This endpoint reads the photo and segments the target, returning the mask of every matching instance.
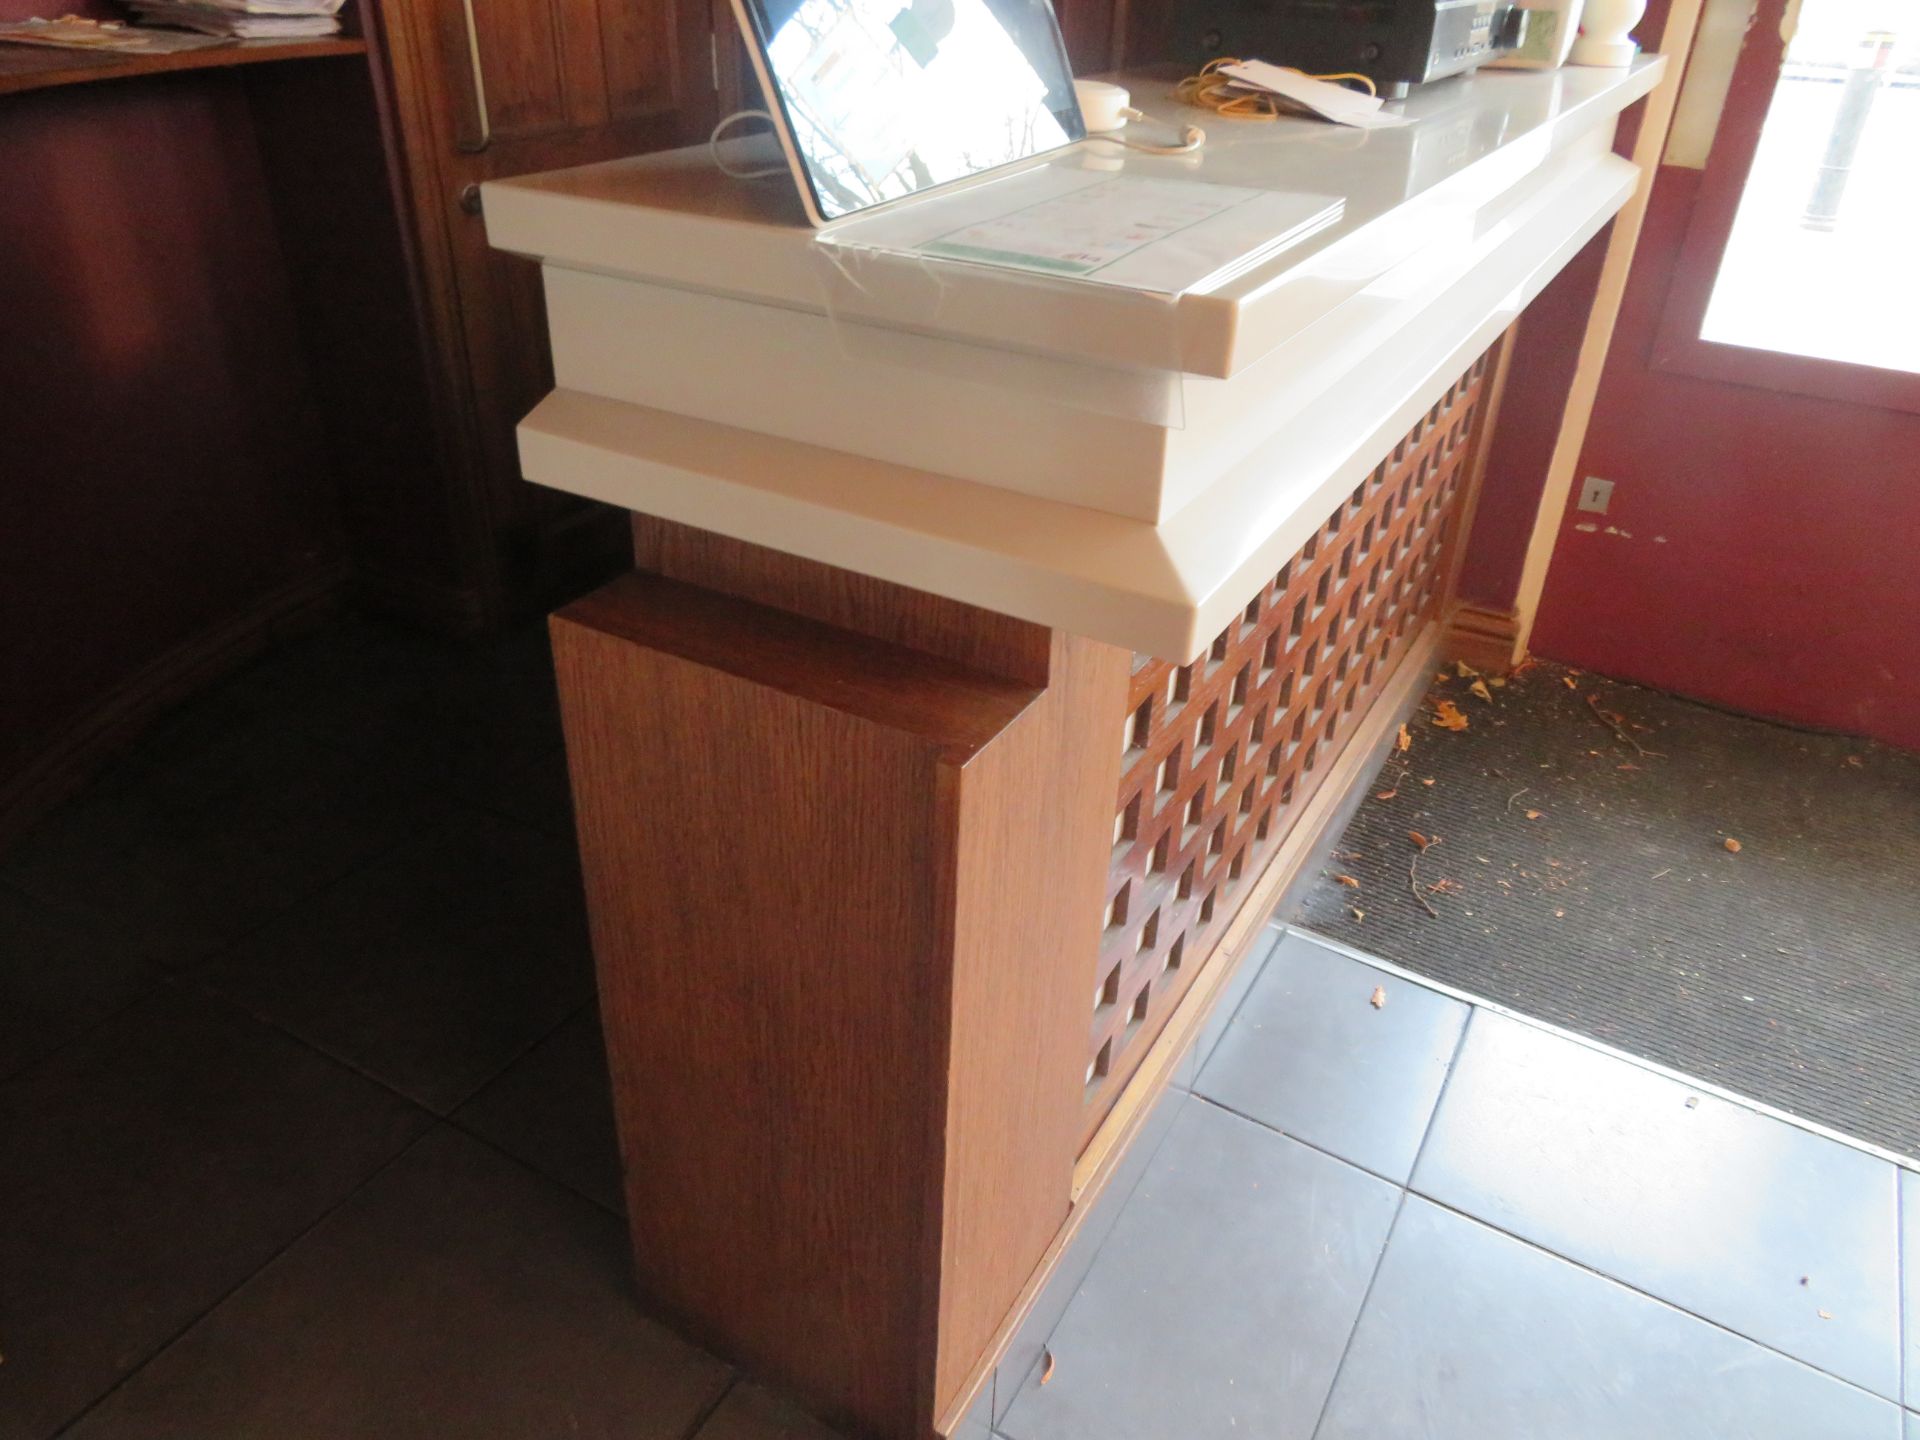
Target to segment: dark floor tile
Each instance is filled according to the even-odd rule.
[[[1894,1399],[1900,1386],[1894,1166],[1880,1159],[1531,1025],[1482,1010],[1475,1013],[1412,1181],[1419,1192],[1873,1391]]]
[[[442,1114],[459,1104],[592,996],[592,974],[578,870],[570,846],[503,821],[473,811],[412,841],[237,945],[203,973],[206,984]]]
[[[130,954],[120,935],[93,917],[54,910],[0,885],[0,1080],[14,1074],[152,988],[163,974]]]
[[[174,967],[196,962],[449,812],[446,800],[344,754],[284,730],[204,727],[168,740],[166,759],[126,763],[34,829],[0,867],[0,879],[48,905],[97,919],[123,936],[126,956]]]
[[[1197,1092],[1253,1119],[1401,1184],[1410,1173],[1470,1007],[1346,956],[1305,935],[1289,935],[1272,957],[1199,1078]]]
[[[114,1394],[74,1431],[75,1440],[263,1437],[284,1440],[380,1440],[396,1436],[441,1436],[472,1440],[573,1436],[628,1440],[681,1440],[729,1382],[727,1368],[641,1315],[630,1290],[624,1229],[614,1217],[446,1127],[428,1136]]]
[[[1906,1343],[1905,1368],[1905,1404],[1920,1411],[1920,1174],[1904,1170],[1900,1176],[1902,1195],[1901,1248],[1904,1279],[1904,1308],[1903,1331]]]
[[[382,1089],[216,1000],[168,985],[0,1088],[0,1350],[0,1438],[45,1437],[291,1241],[427,1126],[427,1117]]]
[[[610,1210],[623,1211],[622,1175],[604,1044],[597,1011],[590,1006],[518,1059],[455,1113],[455,1122]]]
[[[573,844],[575,831],[569,776],[564,751],[557,751],[528,766],[499,776],[473,789],[474,800],[491,811]]]
[[[523,769],[559,748],[562,737],[545,623],[529,622],[500,635],[469,643],[414,633],[373,620],[351,620],[279,655],[252,678],[255,684],[298,713],[298,725],[308,736],[391,771],[468,798],[482,799],[499,777]]]
[[[999,1428],[1014,1440],[1164,1440],[1172,1435],[1188,1440],[1306,1440],[1313,1427],[1390,1225],[1400,1192],[1372,1176],[1198,1100],[1187,1102],[1051,1340],[1052,1374],[1028,1378]]]
[[[841,1440],[838,1434],[783,1398],[751,1382],[738,1382],[695,1436],[695,1440]]]
[[[1401,1212],[1316,1440],[1373,1440],[1414,1435],[1426,1440],[1536,1440],[1546,1436],[1588,1440],[1897,1440],[1899,1419],[1892,1404],[1415,1196]]]

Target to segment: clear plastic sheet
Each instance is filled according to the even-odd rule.
[[[1202,181],[1179,158],[1123,159],[1085,147],[1006,177],[837,224],[820,232],[813,250],[823,298],[843,348],[866,359],[928,367],[957,382],[1044,392],[1056,403],[1173,428],[1184,426],[1187,359],[1179,301],[1240,273],[1338,219],[1343,204],[1332,197]],[[955,334],[955,317],[993,315],[993,347],[928,344],[923,337]]]

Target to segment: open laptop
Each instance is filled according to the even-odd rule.
[[[1059,27],[1049,0],[732,0],[780,141],[810,220],[817,226],[1075,144],[1086,136]]]

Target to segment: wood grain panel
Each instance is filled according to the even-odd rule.
[[[1045,627],[853,572],[654,517],[633,516],[635,564],[642,569],[763,603],[1034,685],[1047,683],[1054,640]]]
[[[617,118],[641,117],[670,109],[677,103],[674,82],[678,67],[677,38],[671,12],[661,5],[603,4],[600,11],[601,43],[604,56],[605,85],[610,113]],[[689,34],[685,42],[693,46],[701,37]]]
[[[639,1274],[645,1293],[718,1350],[805,1395],[825,1417],[865,1434],[926,1436],[941,1405],[972,1376],[999,1322],[1066,1215],[1079,1135],[1083,976],[1095,946],[1117,756],[1085,743],[1088,731],[1125,702],[1128,656],[1109,647],[1055,637],[1045,688],[676,580],[636,573],[555,616],[554,640]],[[837,574],[815,566],[822,594],[839,596]]]

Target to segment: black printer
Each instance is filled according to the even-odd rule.
[[[1196,67],[1216,57],[1255,58],[1316,74],[1357,72],[1373,80],[1383,97],[1402,98],[1410,86],[1469,71],[1498,54],[1519,47],[1525,36],[1526,12],[1508,0],[1178,0],[1174,8],[1178,59]]]

